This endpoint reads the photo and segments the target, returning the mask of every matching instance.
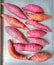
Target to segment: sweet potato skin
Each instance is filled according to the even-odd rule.
[[[13,58],[22,60],[26,60],[27,58],[27,56],[26,55],[22,55],[22,54],[16,52],[14,46],[13,47],[13,42],[10,40],[8,40],[8,49],[9,53]]]
[[[32,13],[27,13],[27,17],[28,15],[31,19],[39,22],[50,19],[52,17],[50,15],[41,13],[34,14]]]
[[[31,37],[40,37],[44,36],[47,32],[46,32],[42,30],[38,30],[34,29],[35,30],[31,30],[27,32],[30,36]]]
[[[47,32],[52,32],[52,30],[47,26],[38,22],[38,21],[27,20],[26,23],[27,24],[31,25],[36,28],[43,30]]]
[[[43,13],[44,12],[43,8],[38,5],[33,4],[29,4],[24,7],[22,8],[25,10],[26,10],[36,13]]]
[[[27,18],[21,9],[16,5],[8,3],[2,3],[3,6],[6,7],[7,10],[18,17],[25,19],[27,19]]]
[[[23,33],[18,30],[15,28],[10,26],[6,26],[5,29],[8,34],[14,38],[18,40],[22,43],[28,43],[27,39],[26,38]]]
[[[16,44],[15,42],[14,46],[17,50],[21,51],[25,51],[34,52],[40,52],[42,48],[42,46],[38,44],[33,43],[29,44],[25,44],[24,42],[24,44],[18,43]]]
[[[5,14],[1,14],[1,16],[5,19],[7,23],[16,28],[21,28],[28,31],[29,29],[27,26],[18,19],[9,15]]]
[[[43,62],[51,58],[52,56],[52,54],[48,52],[40,52],[36,54],[35,54],[28,59],[31,60],[35,62]]]
[[[28,36],[28,40],[32,42],[32,43],[36,43],[41,45],[44,46],[49,44],[45,39],[41,38],[29,37]]]

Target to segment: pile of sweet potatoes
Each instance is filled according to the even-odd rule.
[[[8,40],[8,50],[10,54],[13,58],[24,60],[31,60],[37,62],[42,62],[47,60],[51,58],[52,56],[52,54],[48,52],[45,52],[41,51],[44,47],[44,46],[49,44],[48,41],[42,38],[44,36],[49,32],[53,32],[52,31],[49,27],[45,25],[40,23],[41,22],[45,20],[47,20],[51,18],[51,16],[47,14],[45,14],[43,8],[41,6],[33,4],[29,4],[21,8],[18,6],[14,4],[6,3],[2,3],[3,6],[11,13],[22,19],[23,19],[27,22],[24,23],[18,19],[14,17],[7,14],[1,14],[1,15],[6,21],[9,25],[10,26],[6,26],[5,29],[8,34],[19,41],[17,44],[15,41],[15,43],[11,40],[12,39]],[[21,54],[18,52],[17,51],[17,50],[20,51],[35,52],[37,53],[28,58],[27,55]],[[20,32],[18,28],[21,28],[27,31],[27,35],[28,33],[27,38],[21,31]],[[34,27],[36,29],[32,29],[32,30],[26,26],[29,25],[30,25]],[[25,14],[24,12],[25,10]]]

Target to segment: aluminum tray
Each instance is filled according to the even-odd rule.
[[[53,9],[54,4],[53,6],[53,0],[4,0],[4,2],[12,3],[17,5],[21,7],[22,7],[28,4],[32,4],[30,3],[40,5],[42,7],[43,7],[44,10],[46,14],[48,14],[52,16],[53,17],[49,20],[45,20],[47,21],[41,22],[41,23],[45,24],[51,28],[52,30],[52,32],[47,34],[44,38],[48,40],[49,41],[49,45],[46,45],[43,50],[46,51],[47,51],[53,54],[53,57],[49,60],[46,61],[42,63],[40,63],[29,61],[25,60],[27,61],[23,60],[18,60],[11,57],[8,52],[8,48],[7,41],[8,39],[12,39],[12,37],[11,37],[7,34],[5,30],[5,26],[9,25],[4,21],[6,20],[2,20],[3,24],[2,22],[3,27],[1,28],[3,28],[2,31],[3,29],[2,33],[3,31],[2,38],[3,36],[2,40],[3,44],[2,43],[3,47],[2,50],[3,48],[2,59],[2,65],[54,65],[54,33],[53,22],[54,18],[53,20],[54,14],[53,16],[54,12],[53,14],[54,8]],[[14,17],[14,15],[7,11],[5,7],[3,10],[3,13],[10,14],[8,15],[13,15]],[[26,31],[21,30],[25,35],[26,35]],[[30,27],[31,29],[31,26],[27,26]],[[23,21],[25,21],[24,19]],[[22,20],[22,19],[21,18],[21,20]]]

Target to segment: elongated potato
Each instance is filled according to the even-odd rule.
[[[18,17],[25,19],[27,19],[27,18],[21,9],[16,5],[8,3],[2,3],[3,6],[10,12]]]
[[[27,59],[27,56],[16,52],[15,47],[14,49],[13,44],[11,40],[8,40],[8,50],[11,56],[16,59],[25,60]]]
[[[27,24],[34,26],[34,27],[48,32],[52,32],[52,30],[47,26],[43,24],[39,23],[38,22],[38,21],[27,20],[26,23]]]
[[[10,26],[6,26],[5,28],[7,33],[14,38],[18,40],[22,43],[28,43],[27,39],[26,38],[22,33],[23,32],[21,32],[15,28]]]
[[[33,29],[35,30],[31,30],[27,32],[30,36],[31,37],[40,37],[44,36],[47,32],[40,30],[39,30]]]
[[[39,44],[43,46],[48,45],[48,43],[45,39],[41,38],[29,37],[28,36],[28,40],[32,42],[33,43]]]
[[[28,59],[31,60],[35,62],[43,62],[51,58],[52,56],[52,54],[48,52],[40,52],[36,54],[35,54]]]
[[[24,44],[17,43],[17,45],[15,42],[14,46],[17,50],[22,51],[27,51],[32,52],[36,52],[36,53],[41,51],[42,47],[41,45],[35,43],[27,44],[24,43]]]
[[[33,4],[29,4],[24,7],[22,8],[25,10],[26,10],[36,13],[43,13],[44,12],[43,8],[38,5]]]
[[[40,22],[41,21],[47,20],[51,18],[51,16],[47,14],[39,13],[36,14],[35,12],[35,14],[31,13],[27,13],[27,17],[28,16],[33,20]]]
[[[14,17],[11,16],[6,14],[2,14],[1,16],[5,19],[7,23],[16,28],[21,28],[28,31],[30,29],[28,27],[19,20]]]

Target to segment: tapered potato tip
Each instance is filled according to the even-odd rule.
[[[6,6],[10,3],[3,3],[5,2],[1,3],[3,6]]]
[[[1,14],[1,18],[2,17],[6,19],[8,18],[9,19],[8,15],[6,14]]]
[[[3,14],[1,14],[1,17],[5,17],[5,15]]]
[[[8,15],[4,14],[1,14],[1,17],[7,20],[9,19]]]
[[[44,16],[44,20],[52,18],[51,17],[51,16],[46,14]]]
[[[0,3],[3,5],[4,3],[5,2]]]
[[[5,3],[1,3],[1,5],[5,6],[7,4]]]
[[[11,46],[12,42],[10,39],[6,42],[8,42],[8,46]]]
[[[27,31],[31,30],[27,27],[23,28]]]

